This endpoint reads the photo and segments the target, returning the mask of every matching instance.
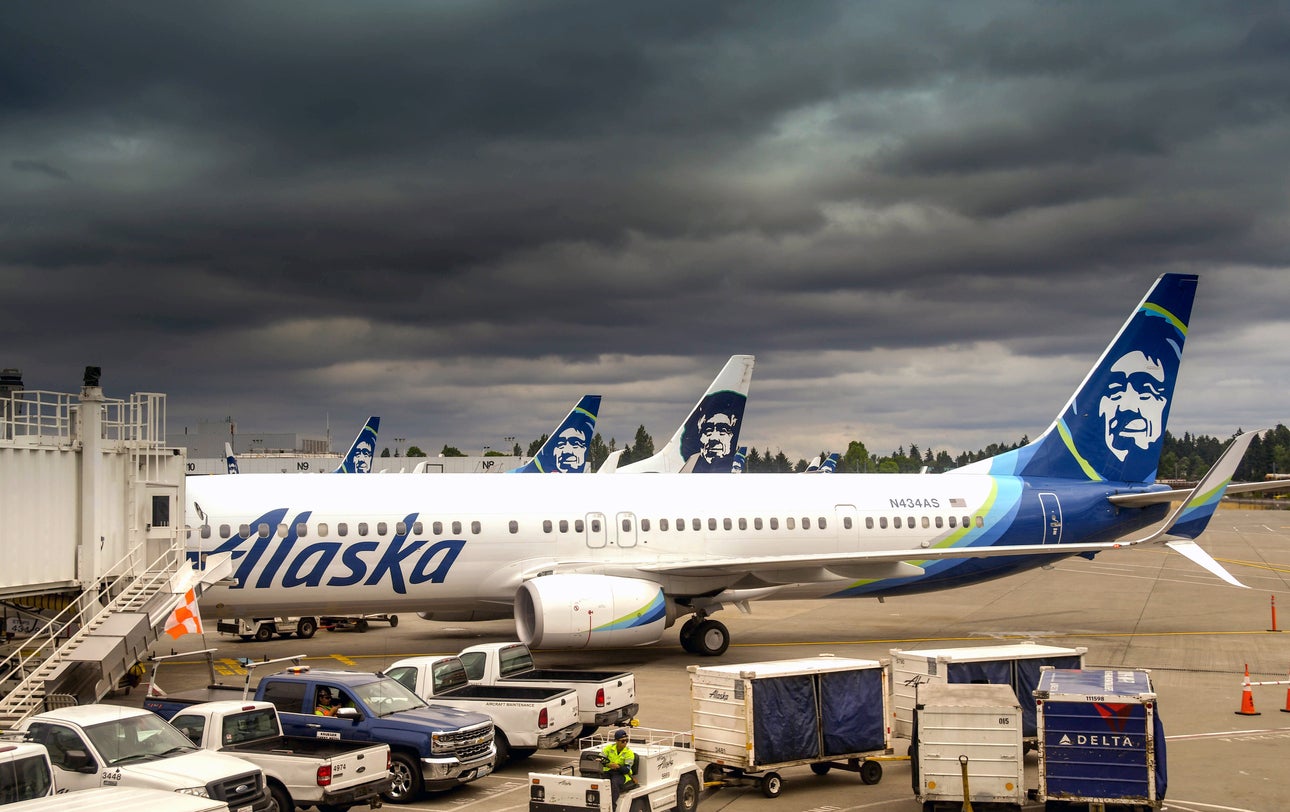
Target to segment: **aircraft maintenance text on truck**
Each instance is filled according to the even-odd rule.
[[[528,646],[520,642],[482,644],[466,648],[458,654],[471,682],[482,684],[545,687],[573,687],[578,693],[579,715],[583,726],[581,736],[590,736],[598,727],[630,723],[640,708],[635,699],[635,685],[633,672],[599,671],[568,669],[536,668]]]
[[[429,705],[395,680],[383,675],[356,671],[314,671],[305,665],[260,679],[254,699],[275,704],[285,735],[378,742],[391,746],[390,787],[381,797],[389,803],[411,803],[425,790],[444,790],[482,778],[492,771],[495,758],[493,722],[489,716],[442,705]],[[168,719],[192,705],[222,699],[238,699],[237,687],[214,685],[209,688],[145,698],[144,707]],[[327,692],[340,706],[333,716],[316,714],[319,696]]]
[[[470,684],[460,658],[454,656],[405,658],[396,662],[383,672],[428,702],[452,706],[487,714],[494,720],[498,767],[510,760],[530,757],[538,749],[556,748],[573,741],[581,729],[578,708],[578,695],[572,687],[531,686]]]
[[[339,812],[355,805],[379,806],[379,794],[389,789],[390,750],[388,745],[300,736],[288,737],[283,735],[275,706],[266,702],[234,700],[206,703],[186,707],[171,719],[171,724],[200,748],[239,757],[261,768],[264,773],[268,789],[281,812],[289,812],[297,807],[316,805],[325,812]]]
[[[219,800],[227,803],[232,812],[268,812],[275,806],[259,768],[236,757],[198,750],[183,735],[148,710],[113,705],[89,704],[48,711],[25,718],[15,729],[27,738],[46,747],[58,790],[72,791],[102,786],[121,786],[160,789]]]

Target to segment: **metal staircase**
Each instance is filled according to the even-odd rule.
[[[53,707],[97,702],[115,688],[128,671],[144,658],[150,645],[161,635],[172,611],[184,602],[189,587],[199,593],[204,585],[220,578],[228,567],[216,565],[198,573],[184,558],[182,546],[176,542],[139,572],[135,572],[144,545],[139,544],[82,594],[82,598],[66,608],[28,639],[26,646],[0,662],[0,689],[13,685],[0,702],[0,731],[7,731],[27,717]]]

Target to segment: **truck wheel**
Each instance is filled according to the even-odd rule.
[[[347,804],[318,804],[317,807],[320,812],[348,812],[352,805]]]
[[[271,781],[268,786],[269,793],[280,812],[294,812],[295,806],[291,797],[284,787]]]
[[[367,631],[369,624],[366,618],[360,618],[356,620],[355,626],[356,630],[361,633]]]
[[[698,807],[700,792],[699,782],[692,773],[681,776],[677,790],[676,809],[682,812],[694,812]]]
[[[398,627],[399,619],[397,615],[389,615],[388,620],[389,626],[392,628]]]
[[[505,734],[499,730],[495,730],[494,743],[496,752],[495,769],[502,767],[510,761],[512,757],[509,742]]]
[[[866,760],[861,764],[859,772],[862,782],[867,785],[872,785],[880,782],[883,774],[882,766],[879,762],[872,760]]]
[[[297,634],[300,639],[309,639],[313,637],[317,629],[317,624],[314,618],[308,617],[300,619],[297,624]]]
[[[390,775],[392,782],[390,788],[380,795],[386,802],[394,804],[406,804],[415,800],[421,794],[423,785],[421,772],[416,761],[405,753],[398,752],[391,754]]]
[[[596,725],[583,725],[578,735],[578,738],[584,738],[592,736],[600,727]]]
[[[512,761],[518,761],[526,759],[536,754],[537,748],[512,748],[510,752],[510,757]]]
[[[271,639],[275,631],[274,624],[266,623],[260,625],[254,634],[254,639],[258,642],[266,642]]]
[[[781,794],[783,782],[781,776],[775,772],[768,772],[761,778],[760,787],[763,795],[768,798],[773,798],[777,797]]]
[[[831,764],[824,762],[810,763],[810,769],[815,775],[822,776],[826,775],[831,770]]]

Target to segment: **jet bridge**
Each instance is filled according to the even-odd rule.
[[[165,446],[165,395],[141,392],[123,400],[104,397],[97,367],[87,367],[80,395],[24,389],[16,370],[4,370],[0,380],[0,510],[6,521],[0,524],[0,599],[6,617],[20,617],[31,635],[4,633],[0,651],[0,731],[52,704],[90,703],[104,697],[141,658],[189,588],[196,592],[225,574],[216,565],[197,573],[185,562],[182,517],[185,466],[183,450]]]

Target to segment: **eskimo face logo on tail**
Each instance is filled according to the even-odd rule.
[[[723,391],[707,395],[693,413],[681,438],[681,456],[687,462],[695,457],[694,472],[730,472],[734,462],[739,429],[746,403],[746,396],[737,392]]]
[[[390,538],[302,542],[297,533],[297,526],[308,521],[311,511],[301,512],[288,524],[285,537],[276,532],[288,512],[285,507],[267,512],[249,524],[253,534],[248,538],[237,534],[210,553],[231,552],[238,565],[235,574],[238,583],[233,589],[256,589],[337,587],[361,584],[365,586],[385,585],[397,594],[406,594],[409,585],[443,582],[467,542],[463,539],[442,539],[432,543],[427,539],[408,539],[409,533],[396,534]],[[407,515],[400,525],[413,529],[418,514]],[[256,530],[266,525],[269,531],[266,536]]]

